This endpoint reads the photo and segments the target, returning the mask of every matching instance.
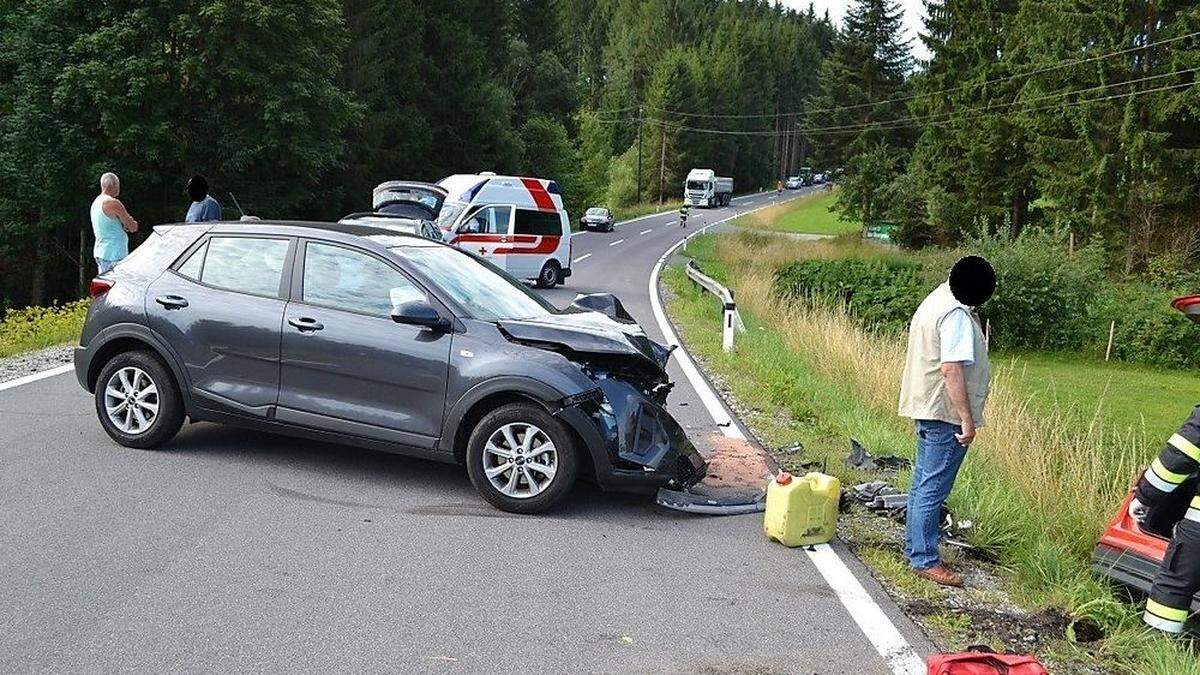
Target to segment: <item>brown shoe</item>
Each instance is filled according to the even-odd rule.
[[[943,586],[962,587],[963,583],[962,577],[942,564],[938,564],[930,568],[913,571],[917,576]]]

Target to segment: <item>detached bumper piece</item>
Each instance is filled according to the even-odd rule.
[[[710,456],[703,479],[684,489],[663,488],[658,491],[657,502],[661,506],[685,512],[709,515],[734,515],[765,511],[767,485],[779,467],[769,455],[745,439],[727,438],[717,433],[710,441],[716,450]]]
[[[656,501],[659,505],[676,510],[691,513],[707,515],[735,515],[760,512],[765,511],[766,490],[762,489],[733,490],[729,489],[715,490],[707,489],[702,483],[682,491],[661,488],[657,494]]]

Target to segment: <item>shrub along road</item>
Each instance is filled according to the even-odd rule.
[[[187,426],[165,451],[149,452],[120,448],[103,435],[90,398],[68,374],[0,391],[0,513],[0,571],[8,582],[0,590],[0,670],[392,670],[445,672],[614,671],[893,672],[806,555],[765,541],[759,515],[719,518],[692,517],[662,510],[647,496],[607,495],[581,484],[561,508],[545,516],[519,517],[493,510],[478,498],[461,468],[201,423]],[[627,222],[608,234],[587,233],[576,239],[574,274],[567,287],[547,294],[563,306],[578,292],[615,291],[652,336],[660,338],[647,297],[648,275],[661,254],[681,238],[673,213]],[[671,410],[701,444],[718,430],[675,364]],[[930,646],[844,551],[843,558],[920,655]],[[692,213],[692,229],[769,201],[766,194],[739,200],[730,208]]]

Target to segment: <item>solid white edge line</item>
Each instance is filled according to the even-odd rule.
[[[572,260],[573,264],[581,261],[593,255],[591,254],[593,253],[586,253]]]
[[[895,675],[920,675],[927,672],[925,664],[883,610],[868,593],[832,547],[824,543],[807,552],[809,558],[872,645]],[[651,272],[648,287],[652,311],[661,332],[669,345],[678,346],[673,352],[684,374],[722,433],[731,438],[746,438],[738,425],[731,417],[717,395],[707,383],[678,339],[662,307],[657,288],[659,276],[666,261],[692,234],[671,246],[657,261]],[[760,210],[764,206],[709,224],[705,229],[736,217]]]
[[[615,246],[623,242],[624,240],[625,239],[620,239],[609,243],[610,248],[611,246]]]
[[[836,551],[828,544],[819,544],[806,551],[810,559],[836,594],[852,618],[885,661],[892,672],[898,675],[921,675],[927,672],[927,667],[908,642],[841,559]]]
[[[2,391],[72,371],[74,367],[72,363],[59,366],[14,379],[0,382],[0,391]]]

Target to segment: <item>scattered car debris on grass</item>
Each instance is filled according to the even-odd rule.
[[[895,471],[908,468],[912,465],[909,459],[893,455],[874,457],[855,439],[850,439],[850,445],[851,451],[845,460],[846,466],[865,471]]]

